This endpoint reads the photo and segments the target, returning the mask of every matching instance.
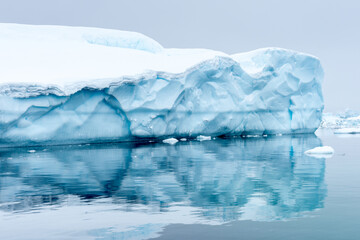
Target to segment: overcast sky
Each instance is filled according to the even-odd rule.
[[[165,47],[188,48],[209,48],[223,51],[227,53],[234,53],[252,50],[257,48],[274,46],[293,49],[309,53],[319,57],[325,70],[325,79],[323,87],[326,111],[339,111],[349,108],[360,111],[360,66],[359,62],[360,54],[360,0],[303,0],[299,1],[283,0],[221,0],[217,1],[205,0],[130,0],[126,1],[116,0],[0,0],[0,22],[6,22],[36,24],[47,24],[100,27],[135,31],[143,33],[155,39]]]

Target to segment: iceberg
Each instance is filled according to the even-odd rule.
[[[280,48],[264,48],[249,52],[230,55],[222,52],[204,49],[166,49],[154,40],[139,33],[93,28],[55,26],[37,26],[13,24],[0,24],[0,133],[0,145],[5,146],[129,141],[153,138],[195,138],[200,135],[208,136],[285,134],[314,132],[320,125],[323,107],[323,99],[321,87],[323,72],[319,59],[310,55]]]

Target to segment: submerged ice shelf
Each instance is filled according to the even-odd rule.
[[[323,71],[318,59],[309,55],[279,48],[269,48],[256,50],[251,52],[232,55],[205,49],[166,49],[152,39],[137,33],[100,29],[46,26],[33,26],[10,24],[0,24],[0,63],[2,67],[0,74],[0,143],[7,145],[58,144],[69,143],[127,141],[139,138],[195,137],[200,136],[278,134],[314,132],[320,124],[323,105],[321,87]]]

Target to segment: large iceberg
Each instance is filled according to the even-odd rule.
[[[154,40],[138,33],[102,29],[58,26],[35,26],[12,24],[0,24],[0,141],[2,145],[26,145],[126,141],[142,138],[195,137],[201,134],[209,136],[234,135],[309,133],[317,129],[321,121],[323,102],[321,87],[323,71],[318,59],[310,55],[278,48],[265,48],[246,53],[230,55],[217,51],[201,49],[166,49]]]

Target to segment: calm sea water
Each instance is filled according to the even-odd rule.
[[[0,149],[0,239],[190,239],[360,239],[360,138],[355,135],[344,137],[336,136],[327,131],[322,131],[317,135],[305,135],[258,138],[241,138],[180,142],[175,145],[158,143],[136,144],[80,145],[72,146],[5,149]],[[336,151],[332,158],[316,158],[304,155],[304,151],[322,145],[331,145]]]

